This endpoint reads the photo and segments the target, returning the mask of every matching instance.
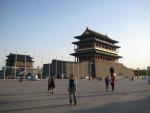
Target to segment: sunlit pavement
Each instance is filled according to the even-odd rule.
[[[105,91],[105,87],[104,80],[103,81],[91,80],[92,81],[86,80],[78,80],[78,85],[77,92],[78,102],[77,106],[69,106],[68,101],[68,80],[55,80],[56,84],[56,86],[55,91],[53,95],[49,95],[47,92],[47,80],[33,81],[26,81],[20,82],[16,80],[0,80],[0,113],[150,113],[150,86],[147,82],[146,80],[138,79],[136,78],[133,83],[128,81],[130,80],[126,79],[118,79],[116,82],[115,91],[113,92],[112,93],[110,88],[108,92]]]

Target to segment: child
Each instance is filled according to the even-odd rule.
[[[50,94],[53,94],[53,91],[55,87],[54,76],[51,76],[48,81],[48,93],[50,89]]]
[[[72,73],[69,78],[69,89],[68,87],[69,95],[69,104],[72,105],[72,100],[74,100],[74,105],[77,105],[76,94],[76,81]],[[72,97],[73,95],[73,99]]]

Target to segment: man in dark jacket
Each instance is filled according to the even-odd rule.
[[[72,100],[75,100],[74,101],[74,105],[78,104],[77,103],[76,94],[76,81],[73,74],[71,74],[69,78],[69,89],[68,87],[69,95],[69,102],[71,106],[72,104]],[[73,95],[73,99],[72,98]]]

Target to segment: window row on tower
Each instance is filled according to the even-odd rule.
[[[95,42],[95,44],[93,43],[88,42],[90,43],[86,43],[78,45],[78,48],[76,49],[83,49],[96,47],[104,49],[111,51],[116,51],[116,48],[111,47],[100,43]]]
[[[102,48],[107,50],[116,51],[116,48],[113,48],[109,46],[103,45],[105,44],[101,44],[96,42],[96,44],[95,42],[96,47]]]
[[[85,56],[79,57],[79,62],[88,61],[96,60],[103,61],[109,61],[114,62],[118,59],[112,57],[99,55],[95,55],[97,56]]]

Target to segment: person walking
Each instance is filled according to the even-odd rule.
[[[105,82],[106,88],[106,92],[108,92],[109,82],[109,77],[107,77],[109,76],[105,77]]]
[[[55,86],[54,76],[51,76],[48,80],[48,93],[53,94],[53,93]]]
[[[134,80],[134,77],[132,75],[131,79],[133,83]]]
[[[20,76],[19,81],[20,82],[22,82],[23,81],[22,76]]]
[[[111,83],[112,91],[114,91],[115,81],[115,75],[114,75],[112,76],[111,77]]]
[[[75,78],[73,74],[71,74],[69,78],[69,85],[68,89],[69,95],[69,105],[72,105],[73,99],[74,101],[74,105],[77,105],[76,92],[76,86],[77,84]]]

